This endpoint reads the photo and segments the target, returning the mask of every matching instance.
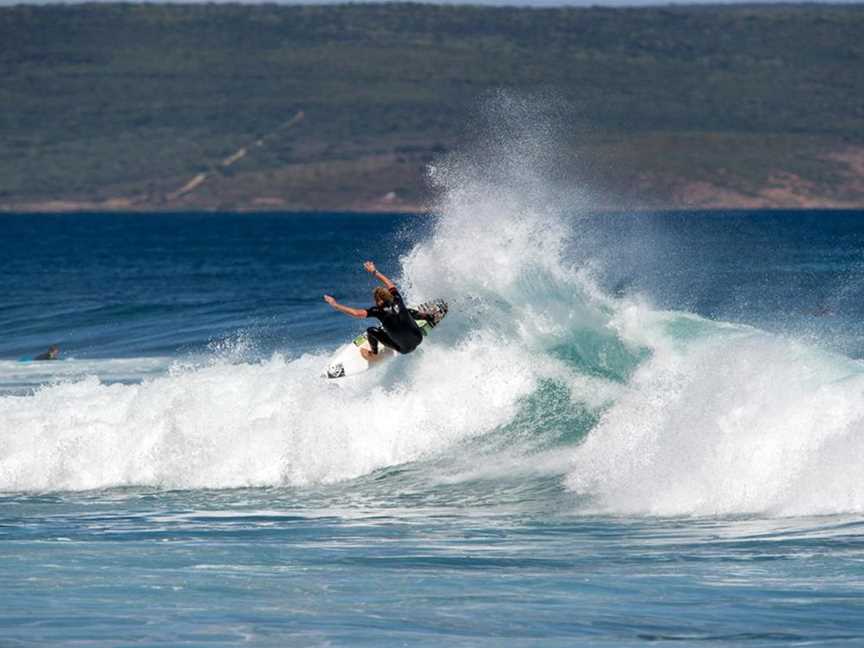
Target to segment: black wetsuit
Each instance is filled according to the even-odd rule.
[[[392,301],[382,306],[376,306],[366,309],[367,317],[375,317],[381,321],[383,327],[371,327],[367,329],[367,335],[372,352],[377,354],[379,342],[403,354],[412,352],[422,341],[423,335],[415,321],[415,317],[419,319],[430,317],[406,307],[397,288],[393,287],[389,289],[394,298]]]

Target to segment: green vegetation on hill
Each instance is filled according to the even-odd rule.
[[[776,170],[815,184],[826,196],[846,181],[848,198],[860,201],[841,164],[827,155],[864,145],[864,5],[776,5],[607,9],[538,9],[461,7],[407,4],[323,6],[101,5],[14,6],[0,9],[0,206],[50,199],[100,200],[122,196],[147,196],[148,204],[166,207],[163,196],[258,137],[271,133],[302,109],[303,123],[272,139],[185,198],[184,206],[250,207],[255,196],[281,196],[283,206],[303,208],[349,207],[393,190],[408,202],[422,198],[421,166],[438,152],[456,146],[466,134],[466,122],[483,96],[500,88],[554,96],[575,128],[588,133],[573,141],[607,164],[606,185],[626,192],[629,176],[641,174],[662,201],[679,181],[710,181],[745,195],[758,191]]]

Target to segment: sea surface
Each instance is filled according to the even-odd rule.
[[[431,214],[0,214],[0,646],[647,646],[862,646],[864,636],[864,212],[597,213],[574,200],[544,201],[514,182],[496,187],[459,180]],[[369,258],[398,283],[410,304],[439,297],[450,302],[450,314],[417,351],[354,378],[332,381],[321,376],[329,354],[369,324],[332,311],[321,298],[325,292],[352,306],[370,306],[373,282],[361,266]],[[22,362],[53,344],[62,348],[59,362]]]

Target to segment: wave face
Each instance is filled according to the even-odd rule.
[[[588,199],[554,182],[559,131],[517,102],[504,99],[488,111],[487,138],[429,171],[442,196],[433,217],[399,259],[397,279],[413,303],[440,296],[451,302],[450,316],[417,352],[353,379],[330,383],[319,375],[331,350],[311,350],[297,358],[278,353],[255,363],[217,354],[209,363],[191,367],[180,365],[134,384],[111,383],[92,376],[41,387],[29,395],[0,397],[0,491],[54,491],[136,486],[182,489],[318,485],[358,478],[395,466],[393,489],[469,487],[487,494],[507,491],[532,500],[552,490],[576,511],[621,514],[688,515],[747,514],[791,515],[864,511],[864,484],[858,476],[864,453],[864,373],[859,362],[776,333],[652,306],[647,295],[614,296],[601,286],[602,253],[591,249],[591,229],[604,225],[587,217]]]

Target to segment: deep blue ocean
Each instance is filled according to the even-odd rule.
[[[491,191],[480,182],[447,194],[432,214],[136,214],[0,215],[0,646],[641,646],[645,645],[782,646],[864,646],[864,212],[600,213],[560,202],[550,205],[516,186]],[[400,285],[409,304],[439,297],[450,302],[450,314],[417,351],[353,378],[329,382],[321,373],[330,354],[368,324],[334,312],[321,299],[326,291],[350,306],[370,306],[373,283],[361,266],[369,258]],[[21,362],[53,345],[62,349],[57,362]]]

